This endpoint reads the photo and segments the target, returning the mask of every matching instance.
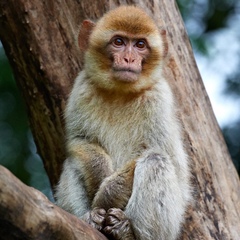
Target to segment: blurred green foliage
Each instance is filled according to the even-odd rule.
[[[226,27],[228,22],[231,17],[238,13],[240,5],[239,6],[239,1],[231,0],[177,0],[178,5],[184,21],[186,25],[188,32],[190,38],[192,43],[195,50],[200,51],[205,54],[207,54],[207,48],[208,48],[207,44],[207,40],[209,33],[216,32]]]
[[[0,164],[5,166],[15,175],[25,183],[34,187],[40,190],[52,200],[52,196],[49,181],[44,169],[42,162],[37,152],[29,126],[23,101],[15,82],[11,69],[3,49],[0,44]],[[227,24],[230,18],[239,14],[240,5],[238,1],[230,0],[177,0],[178,4],[188,31],[194,50],[198,51],[207,57],[208,51],[208,34],[219,31],[224,28],[230,27]],[[224,127],[223,131],[231,156],[240,174],[240,112],[239,114],[239,121],[231,125]],[[226,89],[225,94],[229,95],[235,98],[240,98],[240,70],[231,74],[226,81]],[[240,64],[240,55],[238,57]]]

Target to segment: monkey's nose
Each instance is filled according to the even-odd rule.
[[[136,60],[134,58],[128,57],[124,57],[124,61],[127,63],[132,63]]]

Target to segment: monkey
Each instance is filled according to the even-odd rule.
[[[67,158],[64,163],[59,182],[55,190],[55,196],[57,205],[87,222],[111,239],[168,240],[175,240],[179,236],[184,219],[185,212],[191,201],[191,190],[189,161],[184,149],[180,123],[177,117],[177,109],[173,94],[169,84],[163,73],[163,69],[168,50],[166,31],[158,28],[151,17],[140,8],[135,6],[121,6],[108,12],[95,23],[89,20],[84,20],[80,28],[78,38],[78,46],[84,53],[84,67],[77,77],[67,103],[65,114],[66,124],[66,140]]]

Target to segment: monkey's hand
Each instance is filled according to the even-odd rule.
[[[104,224],[105,220],[106,212],[104,209],[98,208],[94,208],[94,209],[90,211],[83,215],[82,220],[83,220],[89,224],[96,229],[100,231],[103,229]]]
[[[129,220],[121,209],[117,208],[113,208],[109,209],[106,215],[105,222],[105,228],[103,229],[103,233],[111,240],[133,240],[135,239],[134,234],[132,229],[131,224]]]

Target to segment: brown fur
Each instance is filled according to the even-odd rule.
[[[85,173],[84,177],[85,185],[88,195],[89,199],[92,201],[102,182],[105,178],[109,176],[113,173],[112,166],[112,161],[102,148],[100,147],[96,144],[87,144],[83,141],[82,140],[81,144],[77,143],[71,145],[69,153],[72,156],[77,159],[81,159],[81,163],[82,167],[83,168]]]
[[[135,167],[136,163],[136,160],[131,160],[133,161],[128,162],[124,167],[115,173],[111,180],[108,181],[107,185],[103,184],[100,188],[93,201],[92,208],[97,207],[104,208],[106,211],[110,208],[119,208],[123,211],[131,195],[132,191],[133,180]]]
[[[140,9],[134,6],[122,6],[118,8],[109,12],[103,20],[101,25],[100,26],[107,30],[119,31],[136,36],[140,36],[144,37],[157,31],[158,31],[156,26],[148,15]],[[140,24],[135,24],[138,23]]]

